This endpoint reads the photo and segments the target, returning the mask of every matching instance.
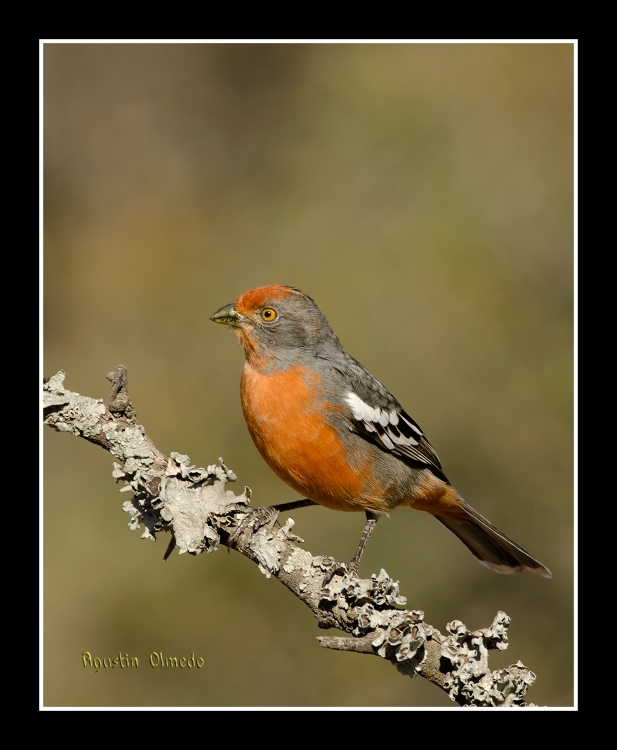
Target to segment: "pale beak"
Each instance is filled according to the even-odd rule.
[[[211,321],[222,324],[234,326],[238,326],[244,317],[235,310],[232,302],[222,307],[213,314],[210,318]]]

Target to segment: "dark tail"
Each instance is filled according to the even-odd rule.
[[[460,498],[461,506],[465,512],[468,519],[458,523],[448,518],[434,516],[460,539],[481,563],[495,572],[509,574],[525,569],[531,572],[550,579],[552,575],[548,569],[500,531],[462,498]]]

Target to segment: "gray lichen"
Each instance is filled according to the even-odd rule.
[[[159,497],[162,504],[159,510],[161,518],[167,525],[172,527],[179,553],[199,554],[204,551],[211,552],[217,549],[220,541],[220,530],[231,524],[230,511],[248,503],[250,499],[250,491],[247,487],[241,497],[225,490],[226,482],[235,480],[235,476],[219,458],[220,465],[211,465],[204,469],[191,465],[189,458],[185,455],[172,452],[164,475],[161,479]]]
[[[278,528],[278,530],[271,530],[267,527],[259,529],[252,536],[248,546],[254,555],[260,571],[268,578],[279,572],[281,556],[289,541],[301,541],[299,537],[290,532],[295,523],[293,519],[289,518],[283,527]]]
[[[290,574],[297,570],[302,572],[307,579],[310,575],[310,568],[312,565],[314,558],[310,553],[298,547],[294,547],[292,552],[288,557],[283,567],[285,572]]]
[[[536,675],[519,661],[505,669],[491,671],[488,666],[488,651],[494,649],[503,650],[507,648],[507,630],[510,624],[510,617],[503,612],[498,612],[489,628],[471,633],[460,620],[451,621],[446,627],[450,635],[443,639],[441,651],[443,658],[449,660],[453,668],[446,679],[444,686],[453,700],[459,696],[464,696],[466,705],[481,706],[524,706],[526,689],[536,680]]]
[[[45,424],[53,427],[60,432],[67,432],[84,437],[91,437],[98,433],[100,418],[105,412],[105,406],[102,399],[92,399],[66,390],[63,386],[65,374],[62,369],[44,384],[43,395],[43,410],[49,413],[45,415]]]
[[[358,637],[375,636],[369,641],[375,654],[394,663],[402,672],[412,677],[416,676],[416,669],[422,658],[422,648],[427,637],[427,630],[423,622],[424,614],[421,610],[403,611],[396,608],[405,606],[406,598],[399,593],[399,582],[392,580],[383,568],[378,575],[373,574],[370,579],[360,579],[348,575],[341,578],[335,578],[322,592],[323,604],[334,605],[347,612],[347,623],[353,635]],[[323,564],[322,560],[316,559],[315,565]]]
[[[399,582],[391,579],[383,568],[378,575],[372,575],[370,579],[360,579],[356,576],[348,574],[342,577],[335,577],[322,592],[322,601],[337,602],[342,608],[347,609],[350,605],[357,606],[367,603],[371,603],[377,606],[390,605],[405,606],[406,598],[399,594]],[[313,566],[324,567],[324,559],[327,570],[328,563],[332,564],[332,558],[322,558],[314,559]]]

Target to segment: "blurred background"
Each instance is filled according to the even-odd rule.
[[[573,690],[573,45],[562,44],[44,44],[45,218],[44,270],[45,302],[44,375],[66,370],[66,387],[89,397],[107,397],[105,374],[121,363],[128,368],[129,388],[140,421],[161,451],[186,453],[200,467],[221,457],[237,473],[236,494],[248,483],[258,506],[297,498],[263,463],[247,434],[238,397],[243,354],[230,331],[209,321],[210,314],[248,288],[269,284],[292,284],[313,296],[348,350],[385,384],[426,431],[454,485],[467,500],[553,571],[553,581],[527,574],[499,576],[479,565],[459,541],[428,515],[401,508],[377,527],[361,564],[364,578],[385,567],[414,607],[441,631],[455,617],[472,629],[488,626],[499,609],[512,616],[509,650],[491,656],[493,669],[521,660],[539,676],[527,696],[538,705],[571,706]],[[163,558],[167,536],[152,544],[129,530],[108,453],[82,440],[46,429],[44,531],[44,706],[453,706],[445,694],[422,679],[410,680],[377,658],[322,650],[310,611],[237,553]],[[318,508],[295,510],[296,530],[312,553],[348,559],[355,549],[365,518]],[[154,670],[147,663],[149,652],[204,658],[203,669]],[[81,652],[100,657],[138,656],[140,669],[84,670]]]

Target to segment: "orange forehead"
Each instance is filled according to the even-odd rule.
[[[271,285],[257,288],[246,291],[237,298],[234,305],[235,309],[242,314],[249,314],[258,308],[268,303],[273,303],[277,300],[300,294],[299,292],[289,287],[276,285]]]

